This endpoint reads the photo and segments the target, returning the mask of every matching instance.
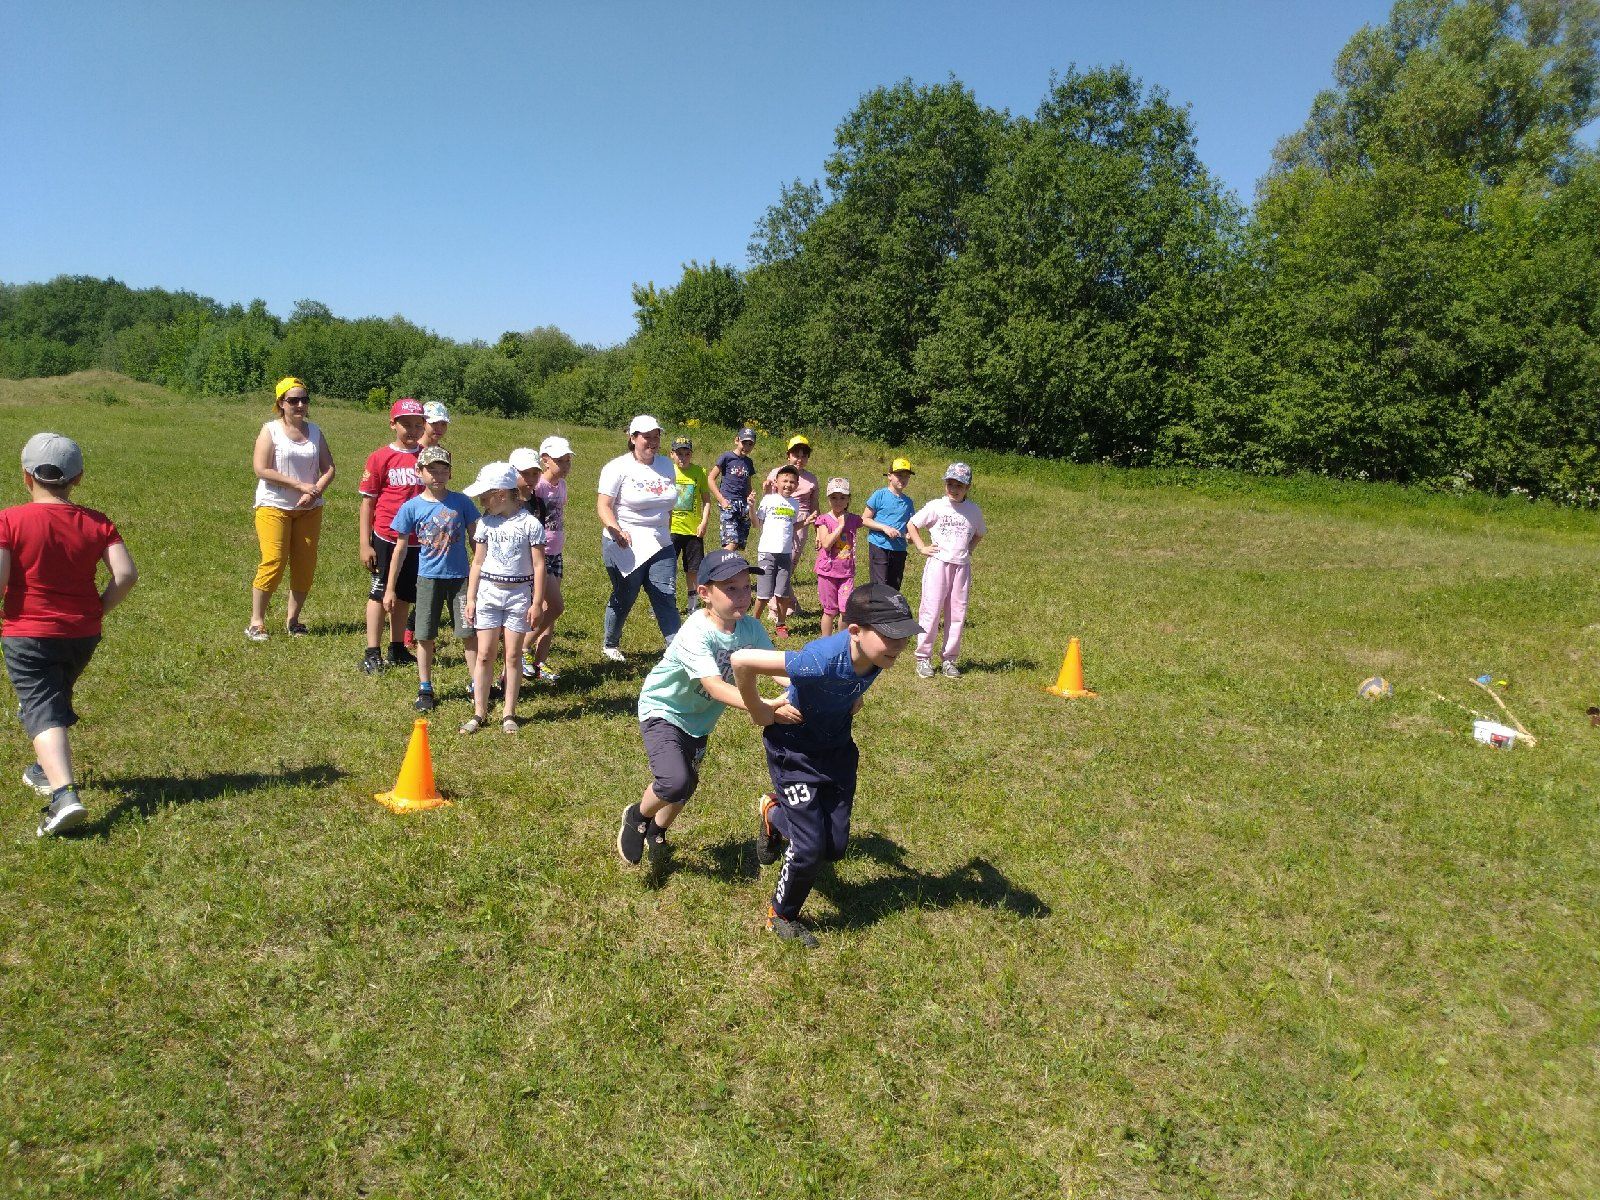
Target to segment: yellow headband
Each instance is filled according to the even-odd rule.
[[[279,380],[275,386],[275,402],[280,401],[289,390],[297,387],[305,389],[309,393],[309,389],[302,379],[290,376]]]

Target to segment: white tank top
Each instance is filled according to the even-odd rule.
[[[307,422],[307,439],[296,443],[285,434],[281,420],[271,420],[263,426],[271,435],[273,446],[272,468],[302,484],[314,484],[320,476],[319,466],[322,435],[315,423]],[[302,493],[283,485],[258,478],[254,504],[258,507],[295,509]],[[324,502],[320,495],[309,507],[321,506]]]

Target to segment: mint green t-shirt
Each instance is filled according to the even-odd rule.
[[[747,615],[740,618],[732,632],[725,633],[717,629],[704,607],[690,615],[673,638],[662,659],[647,675],[639,695],[638,714],[640,722],[653,717],[665,719],[697,738],[709,734],[727,705],[711,698],[698,681],[715,675],[732,684],[731,655],[740,648],[770,649],[774,648],[762,623]]]

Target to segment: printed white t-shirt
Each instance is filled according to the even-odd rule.
[[[794,532],[799,510],[796,499],[776,494],[764,495],[759,507],[761,530],[757,553],[793,553]]]
[[[488,546],[480,575],[502,582],[531,582],[533,578],[533,547],[543,548],[545,540],[544,526],[525,508],[520,508],[506,517],[487,514],[478,519],[472,541]]]
[[[969,499],[954,505],[946,495],[927,502],[910,520],[909,525],[929,531],[935,550],[933,557],[950,564],[961,564],[969,561],[972,538],[986,533],[986,526],[980,508]]]

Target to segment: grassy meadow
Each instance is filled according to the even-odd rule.
[[[1529,504],[1307,481],[1101,470],[978,455],[973,493],[992,529],[976,556],[964,679],[917,680],[908,656],[874,688],[856,725],[864,760],[851,851],[807,906],[824,944],[811,954],[762,934],[752,798],[766,784],[757,731],[730,712],[713,736],[700,791],[675,830],[676,868],[652,888],[612,848],[618,813],[648,779],[633,704],[660,640],[643,600],[625,629],[626,666],[598,657],[605,584],[591,495],[623,433],[464,417],[451,426],[459,487],[482,462],[561,431],[576,445],[558,688],[528,693],[520,735],[454,733],[467,711],[458,643],[446,643],[432,753],[450,809],[398,818],[370,798],[392,784],[413,719],[414,674],[359,674],[365,577],[357,560],[355,487],[364,455],[387,438],[382,415],[315,401],[338,464],[305,639],[283,637],[280,598],[264,646],[243,640],[255,556],[249,454],[267,399],[198,402],[111,375],[0,384],[0,504],[23,500],[16,455],[31,432],[55,427],[83,443],[89,468],[79,499],[116,519],[143,574],[81,685],[75,750],[92,824],[70,840],[35,839],[36,798],[16,781],[31,752],[15,721],[0,738],[0,1190],[20,1196],[1591,1197],[1600,1193],[1600,848],[1596,835],[1600,626],[1595,594],[1596,517]],[[1491,705],[1466,679],[1486,670],[1511,681],[1506,700],[1541,741],[1506,753],[1474,744],[1467,711]],[[814,469],[855,480],[858,512],[891,452],[819,432]],[[1046,696],[1070,635],[1082,636],[1092,701]],[[913,447],[918,501],[934,494],[947,451]],[[1396,685],[1389,702],[1357,701],[1356,683],[1379,672]],[[708,466],[727,434],[705,431],[696,458]]]

